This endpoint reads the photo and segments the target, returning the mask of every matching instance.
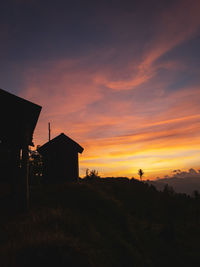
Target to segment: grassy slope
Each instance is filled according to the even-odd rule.
[[[1,266],[96,266],[168,266],[173,263],[179,266],[198,266],[200,262],[199,249],[199,241],[200,231],[194,207],[194,200],[183,195],[175,195],[171,196],[158,192],[152,187],[137,181],[129,181],[125,179],[103,179],[90,182],[82,181],[78,184],[66,184],[34,189],[31,201],[31,211],[27,214],[19,215],[9,219],[1,220],[0,238],[1,252]]]

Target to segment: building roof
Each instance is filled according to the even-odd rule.
[[[56,137],[43,145],[42,146],[38,148],[38,152],[42,155],[53,152],[53,151],[58,150],[62,151],[68,149],[71,151],[77,152],[78,153],[82,153],[84,149],[77,143],[73,140],[67,136],[63,133],[62,133]]]
[[[34,129],[35,129],[39,116],[42,107],[31,102],[10,93],[0,88],[0,115],[1,113],[0,122],[1,128],[0,135],[0,139],[2,143],[4,143],[22,146],[25,145],[33,145],[32,141]]]

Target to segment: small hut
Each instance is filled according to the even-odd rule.
[[[28,180],[28,145],[33,146],[33,133],[36,126],[37,122],[41,109],[41,107],[31,102],[10,93],[2,89],[0,89],[0,139],[0,184],[9,184],[11,196],[14,196],[15,201],[21,199],[22,205],[27,206],[28,200],[29,191]]]
[[[43,170],[44,180],[48,183],[57,183],[69,181],[77,181],[79,174],[78,157],[78,153],[82,153],[83,149],[80,145],[70,138],[63,133],[62,133],[56,137],[43,145],[39,147],[38,152],[42,155],[44,164],[44,172]]]

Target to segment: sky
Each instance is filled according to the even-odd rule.
[[[34,145],[41,145],[48,140],[48,122],[51,122],[52,138],[63,132],[81,145],[85,150],[80,156],[80,175],[84,177],[86,168],[97,170],[101,176],[119,176],[138,177],[137,172],[141,167],[144,171],[144,179],[151,179],[169,174],[175,169],[199,168],[200,156],[200,18],[200,0],[103,0],[99,1],[77,0],[40,1],[36,0],[8,0],[1,3],[0,12],[0,30],[1,34],[0,49],[0,87],[10,92],[42,106],[40,117],[34,135]]]

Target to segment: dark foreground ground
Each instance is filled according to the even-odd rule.
[[[31,208],[29,212],[15,215],[2,213],[0,224],[0,266],[24,267],[29,266],[92,266],[96,267],[105,266],[121,267],[160,266],[200,266],[200,234],[199,211],[200,202],[198,194],[194,199],[183,194],[176,194],[169,189],[159,193],[154,187],[135,180],[130,181],[122,178],[115,179],[98,179],[90,181],[83,180],[76,184],[70,184],[34,187],[31,196]]]

